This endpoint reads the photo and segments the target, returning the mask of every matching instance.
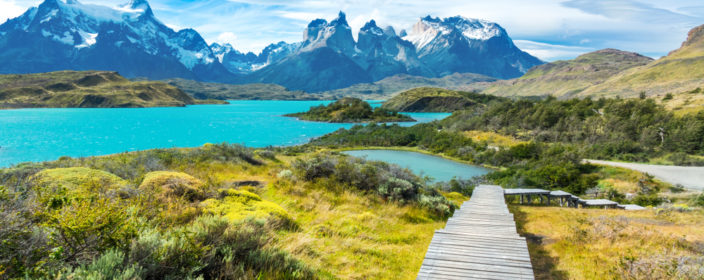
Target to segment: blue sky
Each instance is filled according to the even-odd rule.
[[[151,5],[157,17],[171,27],[177,29],[189,27],[199,31],[208,42],[228,42],[240,50],[258,52],[268,44],[280,41],[294,42],[302,39],[303,28],[315,18],[333,19],[341,9],[346,13],[354,34],[370,19],[375,19],[380,26],[390,25],[397,29],[409,29],[421,17],[428,15],[446,17],[457,15],[494,21],[503,26],[519,47],[545,60],[570,59],[582,53],[605,48],[614,48],[636,52],[657,58],[679,47],[689,29],[704,23],[704,0],[671,0],[667,1],[643,0],[492,0],[488,1],[466,0],[427,1],[409,0],[334,0],[330,1],[314,0],[215,0],[195,1],[181,0],[150,0]],[[28,8],[40,4],[42,0],[0,0],[0,21],[20,15]],[[78,0],[83,3],[93,3],[114,6],[123,1],[93,0]]]

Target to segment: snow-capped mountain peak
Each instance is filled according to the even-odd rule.
[[[325,19],[316,19],[309,24],[304,33],[304,39],[302,51],[308,51],[323,47],[329,47],[339,53],[353,53],[355,48],[355,43],[351,33],[351,29],[346,20],[346,15],[342,12],[340,12],[337,18],[328,23]]]
[[[43,53],[45,61],[57,60],[57,63],[44,63],[39,55],[36,64],[27,63],[13,66],[14,71],[45,71],[71,69],[100,69],[118,71],[127,76],[145,76],[152,77],[169,76],[194,77],[193,71],[205,71],[194,69],[218,68],[212,69],[213,73],[203,73],[203,77],[227,78],[231,74],[224,69],[200,34],[192,29],[186,29],[176,32],[155,18],[147,0],[133,0],[115,7],[85,4],[75,0],[46,0],[35,8],[31,8],[18,18],[9,20],[0,26],[0,34],[11,36],[24,44],[28,52]],[[116,64],[120,67],[109,67]]]
[[[433,42],[438,36],[449,35],[456,31],[467,39],[471,40],[486,41],[492,38],[504,35],[505,31],[498,24],[484,20],[466,18],[461,16],[457,16],[443,19],[426,16],[413,26],[412,31],[403,38],[413,43],[417,49],[422,49]]]

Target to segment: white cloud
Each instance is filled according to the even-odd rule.
[[[222,32],[217,38],[217,42],[222,43],[228,43],[234,45],[236,44],[237,40],[237,36],[232,32]]]
[[[26,1],[4,0],[0,0],[0,22],[3,23],[7,20],[13,18],[20,16],[24,12],[26,11],[28,7],[35,6],[38,4],[38,1]]]
[[[553,61],[557,60],[570,59],[582,54],[593,51],[594,49],[582,47],[560,45],[537,42],[526,40],[514,40],[514,43],[521,49],[545,61]]]

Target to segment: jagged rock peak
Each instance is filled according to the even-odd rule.
[[[331,26],[335,26],[339,25],[344,26],[349,26],[346,20],[346,15],[344,12],[340,11],[337,18],[331,21],[330,24]]]

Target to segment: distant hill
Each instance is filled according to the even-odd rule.
[[[61,71],[37,74],[9,75],[0,75],[0,108],[71,108],[75,107],[88,108],[143,107],[166,107],[183,106],[192,104],[223,103],[219,101],[206,101],[196,100],[177,88],[162,82],[155,82],[147,81],[133,82],[126,79],[115,72],[97,71]]]
[[[320,94],[334,96],[353,96],[368,99],[387,99],[398,93],[411,89],[421,87],[434,87],[458,90],[464,90],[471,91],[484,89],[489,83],[497,80],[497,79],[478,74],[468,73],[457,73],[438,78],[431,78],[401,74],[386,78],[376,82],[357,84],[346,88],[323,92]]]
[[[531,68],[524,76],[516,79],[496,82],[487,88],[483,93],[504,96],[542,96],[551,95],[557,97],[568,97],[578,95],[590,87],[604,82],[611,77],[625,70],[645,65],[653,61],[653,59],[634,53],[611,49],[605,49],[582,55],[572,60],[557,61]]]
[[[237,100],[326,100],[337,99],[332,97],[320,94],[311,94],[301,91],[288,91],[285,87],[273,84],[247,84],[237,85],[217,83],[200,82],[191,80],[181,79],[170,79],[162,81],[179,88],[191,96],[197,99]]]
[[[542,96],[551,95],[562,98],[577,97],[637,97],[642,93],[646,96],[658,96],[663,97],[667,94],[674,94],[674,100],[679,101],[678,95],[682,93],[695,93],[704,87],[704,24],[691,30],[687,39],[680,48],[657,60],[653,60],[638,54],[611,49],[607,49],[582,55],[572,60],[554,62],[532,68],[523,76],[514,80],[494,82],[482,93],[504,96]],[[674,107],[687,106],[678,102]]]
[[[477,74],[467,73],[456,73],[440,78],[429,78],[404,74],[397,75],[372,83],[366,83],[356,84],[346,88],[316,93],[309,93],[302,91],[293,91],[275,84],[246,84],[236,85],[217,83],[200,82],[183,79],[168,79],[163,81],[180,88],[191,96],[198,99],[241,100],[335,100],[347,97],[352,97],[369,100],[384,100],[390,98],[394,95],[407,90],[420,87],[437,87],[457,90],[472,91],[481,90],[497,79]]]
[[[674,94],[691,91],[704,86],[704,24],[691,30],[686,40],[679,49],[671,52],[666,56],[651,62],[646,65],[621,72],[602,83],[586,89],[581,95],[586,96],[615,96],[627,97],[638,96],[641,91],[650,96],[655,95]]]
[[[406,112],[452,112],[468,108],[469,106],[484,104],[492,100],[500,99],[499,97],[469,92],[465,92],[436,88],[423,87],[406,91],[397,95],[383,103],[382,108],[390,110]]]

